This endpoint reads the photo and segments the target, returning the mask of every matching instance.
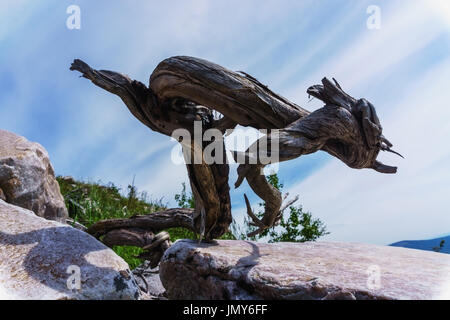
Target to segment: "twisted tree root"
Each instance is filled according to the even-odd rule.
[[[142,259],[149,260],[152,268],[157,266],[164,252],[171,246],[170,237],[168,233],[160,230],[176,227],[183,227],[192,231],[196,231],[193,224],[193,209],[172,209],[156,212],[146,215],[139,215],[126,219],[110,219],[101,221],[88,228],[87,232],[99,239],[107,246],[111,247],[119,245],[124,246],[133,246],[142,248],[144,251],[137,257]]]
[[[364,99],[356,99],[344,92],[337,81],[332,82],[324,78],[321,85],[315,85],[309,88],[307,93],[323,101],[326,106],[313,112],[308,111],[280,96],[251,76],[243,72],[233,72],[218,65],[198,58],[180,56],[163,60],[151,74],[149,87],[118,72],[93,69],[81,60],[75,60],[71,67],[98,86],[120,97],[132,114],[150,129],[169,136],[177,129],[184,129],[193,134],[195,121],[201,121],[203,127],[202,135],[206,129],[216,128],[222,133],[238,125],[251,126],[257,129],[274,129],[266,137],[269,141],[266,152],[270,155],[277,154],[278,158],[271,162],[281,162],[322,150],[341,160],[350,167],[355,169],[370,168],[382,173],[396,173],[396,167],[387,166],[376,160],[379,151],[396,152],[391,149],[392,145],[382,134],[382,128],[373,104]],[[103,240],[110,244],[126,243],[149,248],[154,262],[162,255],[161,250],[170,245],[164,234],[159,236],[158,245],[152,245],[156,233],[168,227],[185,227],[199,234],[207,240],[218,238],[226,232],[232,220],[228,181],[229,169],[227,162],[207,164],[202,157],[201,163],[187,163],[188,174],[195,200],[195,209],[188,212],[183,209],[173,209],[145,216],[99,222],[87,231],[96,236],[104,235]],[[246,179],[253,190],[266,203],[264,217],[260,221],[252,212],[247,198],[245,198],[249,216],[260,232],[277,224],[280,220],[283,210],[290,204],[282,206],[282,194],[269,184],[262,174],[262,170],[267,163],[257,157],[255,162],[240,163],[236,188]],[[214,119],[212,111],[218,111],[224,116],[220,119]],[[194,144],[184,144],[192,152],[198,152]],[[243,159],[255,158],[248,150],[244,154]],[[275,142],[278,150],[271,150],[271,141]],[[206,146],[205,142],[200,148],[201,154]]]

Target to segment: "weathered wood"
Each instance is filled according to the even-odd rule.
[[[194,135],[194,121],[202,121],[202,135],[205,130],[213,128],[217,125],[219,130],[223,129],[224,124],[232,126],[232,122],[225,120],[217,121],[213,119],[211,110],[191,102],[180,96],[161,100],[152,91],[139,81],[132,81],[129,77],[116,72],[102,70],[98,71],[93,69],[81,60],[75,60],[70,69],[80,71],[83,77],[89,79],[98,86],[120,97],[132,114],[144,124],[153,130],[169,136],[177,129],[185,129]],[[207,165],[203,162],[199,164],[188,164],[188,170],[192,190],[198,190],[196,200],[196,214],[193,220],[195,231],[199,233],[204,233],[205,238],[212,239],[220,236],[226,232],[231,221],[231,205],[229,195],[228,176],[229,168],[227,163]],[[206,218],[204,231],[200,230],[201,222],[201,211]]]
[[[343,91],[337,82],[331,83],[328,79],[324,78],[321,85],[312,86],[308,89],[308,93],[325,102],[325,106],[298,120],[274,134],[269,134],[267,147],[270,154],[271,140],[276,139],[279,153],[279,162],[286,161],[307,154],[322,150],[336,157],[349,166],[356,169],[370,168],[383,173],[395,173],[397,168],[384,165],[375,159],[381,149],[389,151],[392,145],[382,134],[382,128],[374,107],[371,103],[364,99],[357,100]],[[238,167],[239,176],[235,187],[238,187],[245,177],[249,184],[258,196],[267,201],[264,216],[261,222],[266,227],[260,227],[255,233],[261,232],[265,229],[273,226],[280,211],[281,201],[281,196],[266,180],[260,173],[264,165],[249,165],[248,161]],[[252,150],[261,141],[256,141],[248,150]],[[251,158],[248,151],[244,155],[245,160]],[[235,158],[238,158],[239,153],[235,153]]]
[[[147,215],[139,215],[125,219],[111,219],[100,221],[88,228],[87,232],[93,236],[98,238],[114,229],[123,229],[136,228],[146,230],[155,233],[168,228],[181,227],[194,231],[193,222],[193,214],[194,210],[192,209],[176,208],[178,209],[167,209],[169,210],[155,212]]]
[[[217,128],[222,132],[237,125],[250,126],[259,129],[275,129],[268,134],[267,154],[278,152],[279,161],[285,161],[307,154],[322,150],[336,157],[353,169],[370,168],[383,173],[395,173],[397,168],[384,165],[375,159],[380,150],[394,152],[390,149],[392,145],[382,134],[382,128],[373,105],[365,99],[356,99],[344,92],[339,84],[324,78],[322,84],[310,87],[307,92],[325,103],[324,107],[311,113],[275,93],[251,76],[243,72],[234,72],[208,61],[192,57],[180,56],[163,60],[151,74],[149,87],[117,72],[92,69],[80,60],[75,60],[70,69],[79,71],[96,85],[120,97],[133,115],[152,130],[170,136],[174,130],[182,128],[193,134],[195,121],[202,121],[202,133],[211,128]],[[208,239],[214,239],[226,232],[232,220],[228,181],[229,169],[227,162],[207,164],[202,157],[201,163],[187,163],[188,174],[195,201],[195,209],[188,212],[179,209],[126,219],[99,222],[87,231],[97,236],[103,235],[115,229],[139,228],[156,232],[169,227],[180,226],[193,230]],[[241,156],[248,161],[239,165],[237,187],[246,179],[255,193],[266,202],[264,218],[260,221],[254,216],[246,198],[249,214],[260,232],[275,225],[281,216],[282,198],[281,193],[269,184],[261,173],[266,163],[256,157],[256,163],[249,164],[251,146],[245,153],[234,153],[235,159]],[[184,142],[183,146],[190,152],[203,152],[208,143],[198,146]],[[214,119],[213,110],[223,114],[222,119]],[[130,233],[122,232],[123,241],[129,241]],[[271,150],[271,141],[278,145],[278,150]],[[120,235],[119,231],[109,237]]]
[[[163,100],[177,97],[181,97],[185,99],[218,111],[226,117],[243,126],[251,126],[258,129],[283,128],[294,121],[309,114],[309,112],[279,95],[274,93],[266,86],[247,74],[234,72],[223,67],[205,60],[192,57],[180,56],[166,59],[157,66],[150,78],[150,87],[156,94],[159,99]]]
[[[155,236],[154,232],[143,229],[137,228],[131,228],[125,229],[114,229],[106,233],[102,238],[102,242],[109,247],[112,247],[117,245],[128,246],[144,247],[147,245],[151,244]]]

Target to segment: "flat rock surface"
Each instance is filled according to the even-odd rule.
[[[0,299],[140,299],[140,292],[137,284],[126,262],[112,251],[94,238],[86,233],[55,221],[46,220],[37,216],[31,211],[12,205],[0,200]]]
[[[200,244],[190,240],[179,240],[165,252],[160,267],[160,277],[170,299],[450,299],[450,255],[411,249],[355,243],[321,242],[265,244],[248,241],[236,241],[224,240]]]
[[[40,144],[28,141],[27,139],[5,130],[0,130],[0,199],[12,204],[31,210],[37,215],[47,219],[59,221],[64,223],[68,215],[66,207],[54,174],[54,170],[50,162],[48,153]]]

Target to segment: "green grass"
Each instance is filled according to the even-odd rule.
[[[129,218],[135,215],[143,215],[167,209],[161,200],[151,200],[145,192],[139,192],[133,183],[127,187],[127,190],[122,191],[112,183],[104,185],[99,182],[81,182],[61,177],[57,177],[63,195],[71,218],[87,227],[101,220],[119,218]],[[304,212],[301,206],[297,207],[291,206],[289,218],[281,220],[279,230],[268,229],[259,236],[249,240],[258,240],[262,237],[266,237],[270,242],[289,241],[293,242],[314,241],[318,238],[328,233],[322,221],[313,218],[309,212]],[[143,251],[139,247],[116,246],[112,249],[127,262],[132,270],[142,262],[136,257]],[[192,193],[188,193],[183,182],[181,193],[173,196],[179,208],[192,208],[195,202]],[[236,235],[240,239],[248,239],[246,234],[254,229],[244,226],[244,230],[234,222],[230,226],[233,232],[228,232],[219,239],[236,240]],[[165,231],[169,232],[171,241],[175,241],[179,239],[198,239],[198,235],[184,228],[172,228]],[[281,191],[283,187],[275,173],[267,177],[270,183]],[[263,212],[258,212],[257,216],[262,217]],[[264,207],[264,202],[259,205]]]
[[[136,257],[143,251],[141,248],[128,246],[115,246],[111,249],[113,249],[115,253],[124,259],[128,264],[132,270],[139,266],[142,262],[141,260]]]
[[[126,192],[121,192],[120,188],[111,183],[105,185],[98,182],[82,182],[61,177],[57,177],[60,187],[63,196],[71,218],[87,227],[88,227],[101,220],[119,218],[128,218],[137,214],[142,215],[166,209],[166,206],[160,201],[151,200],[145,192],[139,192],[133,184],[128,186]],[[116,246],[112,249],[127,262],[132,270],[141,263],[141,259],[135,258],[143,251],[140,248],[127,246]],[[179,239],[197,239],[196,234],[184,228],[172,228],[167,230],[170,235],[171,241],[175,241]],[[223,238],[229,239],[233,238],[232,234],[227,234]]]

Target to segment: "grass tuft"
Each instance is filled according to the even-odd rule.
[[[143,215],[167,209],[166,205],[160,200],[151,200],[145,192],[139,192],[133,183],[127,187],[126,193],[122,193],[120,188],[111,183],[105,185],[100,182],[87,182],[77,181],[70,177],[64,177],[58,176],[57,179],[63,196],[71,218],[89,228],[92,225],[101,220],[119,218],[129,218],[136,214]],[[142,248],[127,246],[116,246],[111,248],[128,263],[131,269],[136,268],[142,261],[136,257],[142,252]],[[179,239],[197,239],[196,234],[183,228],[172,228],[167,230],[170,235],[171,241],[175,241]]]

